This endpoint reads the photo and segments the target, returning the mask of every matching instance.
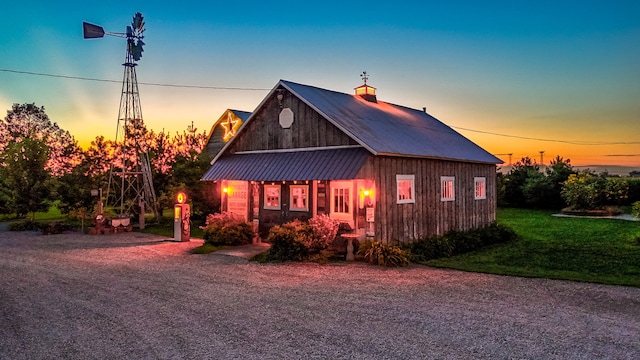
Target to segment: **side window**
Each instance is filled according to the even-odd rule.
[[[474,180],[475,196],[473,197],[477,200],[487,199],[486,198],[486,178],[484,177],[475,177]]]
[[[289,189],[290,189],[290,211],[309,211],[308,194],[309,185],[291,185]]]
[[[415,203],[415,175],[396,175],[397,191],[397,203],[400,204],[411,203]]]
[[[449,176],[442,176],[441,179],[441,201],[454,201],[455,199],[455,190],[454,186],[455,182],[455,177]]]
[[[264,185],[264,209],[279,210],[281,209],[281,201],[280,203],[281,195],[281,185]]]

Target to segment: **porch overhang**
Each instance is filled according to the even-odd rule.
[[[368,150],[359,147],[355,148],[325,149],[317,150],[263,152],[233,154],[220,157],[212,165],[202,178],[203,181],[229,180],[264,181],[324,180],[340,180],[355,179],[361,168],[370,154]]]

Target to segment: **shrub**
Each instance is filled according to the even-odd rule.
[[[339,222],[325,214],[321,215],[316,215],[309,220],[309,225],[312,230],[313,236],[309,238],[307,243],[305,244],[311,253],[316,253],[329,247],[336,237],[339,226]]]
[[[390,267],[405,266],[410,264],[409,256],[410,258],[409,252],[398,247],[376,241],[372,242],[368,241],[360,245],[358,252],[358,254],[363,256],[365,261],[372,264],[377,265]]]
[[[224,213],[211,214],[207,216],[205,226],[202,228],[204,233],[203,238],[205,242],[216,246],[225,245],[242,245],[251,243],[253,235],[252,225],[240,217],[231,213],[223,212]]]
[[[561,193],[563,197],[569,206],[575,209],[586,210],[599,209],[604,205],[604,201],[606,184],[606,179],[597,175],[592,174],[587,171],[583,171],[576,174],[571,174],[565,183]]]
[[[640,201],[637,201],[632,204],[632,215],[636,217],[636,218],[640,218]]]
[[[8,229],[10,231],[27,231],[40,230],[42,225],[38,222],[30,220],[24,220],[26,221],[14,222],[9,224]]]
[[[44,235],[59,234],[60,234],[66,231],[72,230],[72,226],[70,224],[63,222],[52,222],[48,224],[42,224],[41,226],[41,230]]]
[[[270,231],[266,241],[272,245],[266,255],[268,260],[273,261],[302,261],[308,256],[309,252],[304,243],[305,239],[300,236],[304,231],[311,235],[311,231],[309,225],[309,230],[303,228],[302,222],[297,221],[295,222],[281,225],[277,225],[270,229]]]
[[[477,250],[483,247],[494,244],[508,242],[516,239],[517,235],[513,230],[505,226],[494,223],[486,227],[462,232],[460,231],[453,231],[441,236],[422,239],[414,242],[409,247],[412,258],[416,261],[425,261],[437,258],[448,257]]]

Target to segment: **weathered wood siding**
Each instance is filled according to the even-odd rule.
[[[222,125],[218,122],[213,129],[208,142],[206,145],[205,150],[212,158],[215,157],[226,144],[226,143],[223,139],[224,133],[224,129]]]
[[[269,97],[251,121],[242,130],[241,135],[232,144],[229,150],[233,152],[244,151],[267,150],[350,145],[356,145],[357,143],[303,102],[286,91],[284,91],[283,107],[291,109],[294,115],[294,121],[290,129],[283,129],[279,123],[279,116],[281,109],[275,96]]]
[[[495,165],[479,164],[438,160],[372,156],[359,174],[359,178],[373,178],[376,184],[375,237],[392,244],[405,244],[419,238],[443,234],[452,230],[466,230],[487,225],[496,220],[496,172]],[[405,204],[397,204],[396,174],[415,175],[415,203]],[[441,201],[441,176],[454,176],[455,201]],[[474,177],[486,177],[486,199],[476,201]]]

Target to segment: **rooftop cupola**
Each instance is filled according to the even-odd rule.
[[[361,75],[362,81],[363,79],[364,84],[360,86],[355,88],[355,95],[361,97],[367,101],[377,103],[376,93],[375,95],[376,88],[371,86],[367,85],[368,75],[365,70]]]

